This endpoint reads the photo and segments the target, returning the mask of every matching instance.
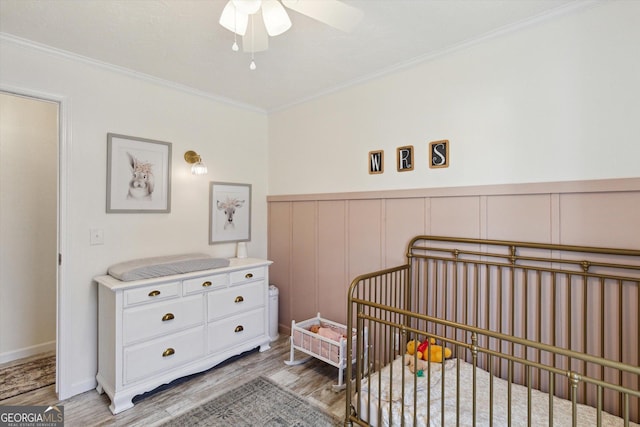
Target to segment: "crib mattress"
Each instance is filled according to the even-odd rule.
[[[356,409],[362,419],[374,426],[401,425],[402,403],[404,399],[404,421],[406,426],[441,426],[443,417],[445,426],[456,425],[456,364],[460,363],[460,396],[459,425],[472,425],[473,397],[473,365],[461,360],[450,360],[443,364],[431,363],[431,380],[427,383],[427,375],[417,378],[403,363],[404,357],[400,357],[363,382],[361,391],[354,400],[359,407]],[[486,371],[476,367],[476,425],[489,425],[489,391],[491,375]],[[493,376],[493,426],[509,426],[508,419],[507,381]],[[528,426],[527,388],[519,385],[512,384],[511,419],[511,426]],[[531,426],[549,426],[549,394],[531,389]],[[553,426],[572,426],[572,402],[553,396]],[[584,405],[578,405],[577,416],[577,426],[595,426],[597,418],[596,408]],[[621,418],[602,412],[602,427],[624,426]],[[413,401],[414,389],[417,389],[417,421],[414,425],[414,406]],[[430,386],[430,419],[427,421],[427,390]],[[406,384],[402,395],[402,373],[403,369]],[[442,389],[443,367],[444,369],[444,406]],[[631,426],[638,427],[638,424],[630,423]]]

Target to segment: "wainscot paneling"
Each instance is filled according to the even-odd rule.
[[[279,260],[277,264],[272,264],[269,274],[274,273],[277,281],[270,277],[271,283],[277,283],[279,291],[279,323],[287,322],[287,329],[292,318],[290,306],[290,302],[292,298],[290,291],[291,285],[291,274],[290,270],[291,262],[291,251],[292,245],[291,236],[292,232],[291,227],[291,203],[285,202],[280,203],[270,203],[268,207],[269,222],[268,229],[270,243],[269,256]]]
[[[424,198],[403,198],[401,199],[385,199],[384,234],[383,253],[386,266],[399,265],[403,264],[406,260],[407,243],[417,234],[425,234],[426,202]],[[386,236],[391,236],[387,240]]]
[[[360,274],[404,263],[406,246],[412,237],[419,234],[455,236],[565,244],[640,249],[640,178],[483,186],[352,193],[289,195],[268,196],[269,240],[268,245],[269,259],[274,261],[270,271],[271,280],[279,289],[279,323],[281,333],[290,334],[291,320],[303,320],[314,316],[319,312],[325,317],[341,322],[346,322],[346,296],[351,281]]]
[[[541,241],[557,243],[553,238],[551,225],[552,211],[552,197],[548,194],[533,194],[531,195],[518,195],[488,196],[486,206],[486,227],[487,233],[486,238],[490,239],[503,240]]]
[[[317,229],[317,202],[301,202],[292,204],[292,247],[290,268],[292,281],[289,287],[289,293],[291,297],[289,304],[293,319],[300,320],[311,317],[307,314],[316,312],[318,307],[317,298],[318,290],[316,273],[318,268],[317,263],[318,248]]]
[[[383,268],[383,262],[382,255],[384,251],[383,244],[385,236],[383,232],[383,200],[377,199],[370,200],[353,200],[348,202],[348,226],[347,233],[348,255],[348,262],[347,271],[350,278],[366,273],[374,269],[379,269]],[[346,311],[346,300],[344,305]]]
[[[318,293],[318,310],[323,317],[331,319],[344,317],[343,313],[346,306],[347,290],[343,283],[348,281],[346,246],[347,236],[346,232],[347,226],[346,201],[319,201],[318,206],[318,258],[317,283],[323,285],[315,287]]]

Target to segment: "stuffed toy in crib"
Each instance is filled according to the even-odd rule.
[[[413,373],[422,371],[427,368],[428,360],[437,363],[442,363],[447,358],[451,357],[452,351],[445,347],[435,344],[435,339],[431,338],[432,339],[423,341],[422,343],[416,340],[412,340],[407,343],[404,364],[409,366],[410,371]]]

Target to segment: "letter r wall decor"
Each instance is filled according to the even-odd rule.
[[[405,146],[397,148],[397,168],[398,172],[409,171],[413,170],[414,168],[413,150],[413,146]]]

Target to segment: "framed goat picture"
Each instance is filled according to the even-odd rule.
[[[171,143],[136,137],[107,133],[107,180],[106,213],[170,213],[171,187],[171,157],[172,147]]]
[[[220,243],[249,241],[251,237],[251,184],[245,184],[218,182],[210,182],[210,244]]]

